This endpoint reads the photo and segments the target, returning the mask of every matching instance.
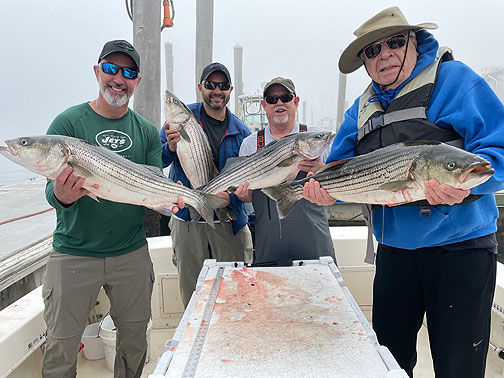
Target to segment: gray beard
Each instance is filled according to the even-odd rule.
[[[131,98],[132,94],[126,92],[123,94],[111,94],[106,84],[100,82],[100,91],[103,97],[107,103],[111,106],[116,107],[120,107],[128,103],[130,98]]]
[[[289,117],[287,116],[286,118],[280,119],[279,119],[274,116],[273,118],[276,123],[283,124],[287,123],[289,121]]]

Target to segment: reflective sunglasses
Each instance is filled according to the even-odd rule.
[[[207,81],[206,80],[202,82],[202,83],[205,88],[209,90],[214,90],[218,86],[221,91],[226,91],[230,89],[231,83],[227,82],[223,82]]]
[[[360,57],[363,52],[368,59],[373,59],[377,57],[381,54],[382,46],[386,44],[388,48],[394,50],[402,47],[406,44],[407,36],[403,35],[396,35],[389,38],[385,41],[374,43],[369,45],[359,52],[358,57]]]
[[[101,68],[104,73],[110,74],[114,75],[118,73],[119,69],[121,69],[123,77],[129,79],[136,79],[138,76],[138,72],[136,69],[125,67],[121,67],[115,64],[107,62],[103,62],[105,63],[100,63]]]
[[[291,101],[295,96],[295,95],[291,93],[280,96],[265,96],[265,101],[269,104],[275,104],[277,103],[279,99],[283,102],[281,103],[287,103]]]

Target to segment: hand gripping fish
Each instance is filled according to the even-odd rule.
[[[298,200],[302,198],[304,184],[313,178],[335,199],[347,202],[387,205],[392,206],[425,199],[424,181],[435,178],[439,183],[466,190],[481,184],[490,178],[494,172],[488,161],[479,156],[452,146],[438,142],[415,141],[394,144],[363,155],[331,163],[324,167],[315,174],[305,179],[263,189],[264,193],[277,202],[277,208],[280,219],[285,218]]]
[[[178,196],[182,196],[190,211],[193,219],[198,219],[197,211],[210,226],[214,227],[213,216],[213,210],[226,203],[224,199],[179,185],[163,175],[162,171],[156,167],[151,167],[135,163],[105,148],[86,141],[66,136],[52,135],[45,136],[23,137],[5,141],[8,147],[0,146],[0,153],[16,163],[38,174],[54,180],[67,166],[71,166],[75,175],[86,179],[83,187],[91,192],[90,197],[97,199],[97,197],[112,201],[144,206],[166,215],[171,214],[172,204],[176,204]]]

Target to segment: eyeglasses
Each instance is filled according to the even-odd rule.
[[[217,86],[218,86],[221,91],[226,91],[230,89],[231,85],[232,84],[228,82],[224,82],[206,81],[206,80],[202,82],[202,83],[205,88],[209,90],[215,90]]]
[[[381,52],[382,45],[387,45],[388,48],[394,50],[402,47],[406,44],[407,36],[403,35],[396,35],[389,38],[385,41],[374,43],[366,47],[358,53],[358,57],[360,57],[364,51],[364,53],[368,59],[373,59],[379,56]]]
[[[269,104],[275,104],[277,103],[279,99],[283,102],[281,103],[287,103],[291,101],[295,96],[295,95],[291,93],[280,96],[265,96],[265,101]]]
[[[101,68],[104,73],[110,74],[114,75],[118,73],[119,69],[121,69],[123,77],[129,79],[136,79],[138,76],[138,71],[132,68],[125,67],[121,67],[115,64],[107,62],[103,62],[105,63],[100,63]]]

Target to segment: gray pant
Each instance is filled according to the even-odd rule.
[[[116,334],[116,353],[114,371],[114,378],[127,378],[140,377],[145,363],[147,347],[146,332],[149,319],[151,315],[151,296],[155,277],[147,245],[139,249],[121,256],[101,258],[75,256],[52,251],[48,261],[43,284],[43,294],[45,306],[44,316],[47,326],[47,339],[42,371],[42,378],[72,378],[76,376],[77,353],[89,313],[95,304],[99,292],[102,286],[111,301],[111,316],[117,329]]]
[[[171,216],[169,224],[171,232],[174,260],[179,273],[179,284],[182,302],[186,308],[196,285],[197,279],[205,259],[215,259],[220,262],[239,261],[243,261],[251,264],[253,255],[252,237],[247,224],[235,235],[233,235],[231,223],[225,223],[224,226],[219,223],[215,224],[215,230],[205,223],[181,221]]]

